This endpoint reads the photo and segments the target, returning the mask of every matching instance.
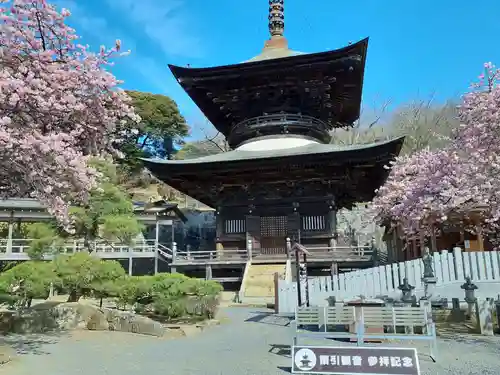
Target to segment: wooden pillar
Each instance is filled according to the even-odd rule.
[[[419,235],[420,249],[420,253],[423,254],[425,254],[425,236],[424,231],[420,228],[418,229]],[[416,248],[416,243],[415,246],[415,251],[417,247]]]
[[[465,250],[465,234],[464,225],[463,221],[460,221],[460,243],[464,244],[464,252]]]
[[[338,274],[338,264],[336,262],[332,262],[332,263],[330,267],[330,273],[333,280]]]
[[[223,226],[224,222],[223,221],[223,217],[220,213],[220,209],[218,208],[215,214],[216,224],[216,257],[219,258],[223,251],[223,245],[221,241],[221,238],[223,234]]]
[[[246,217],[246,233],[247,247],[249,242],[251,245],[251,254],[248,254],[253,257],[258,256],[261,248],[260,243],[260,217],[256,216],[252,216],[252,211]]]
[[[212,278],[212,266],[209,264],[207,264],[206,267],[206,280],[211,280]]]
[[[177,255],[177,244],[178,243],[174,242],[172,244],[172,258],[170,270],[171,273],[176,273],[176,268],[174,264],[175,264]]]
[[[419,247],[417,244],[417,243],[416,239],[413,239],[412,242],[411,251],[411,255],[409,260],[413,260],[418,258],[418,253]],[[420,242],[420,248],[422,248],[422,243],[423,241],[421,237]]]
[[[293,202],[292,207],[293,205],[293,213],[287,215],[287,236],[294,242],[301,243],[301,219],[298,210],[300,206],[298,202]],[[286,252],[286,247],[285,251]]]
[[[397,233],[397,227],[393,227],[392,230],[392,236],[391,242],[392,244],[390,254],[390,259],[388,259],[389,263],[391,263],[399,260],[399,239]]]
[[[436,228],[435,224],[434,222],[431,226],[431,250],[432,252],[439,251],[439,250],[437,247]],[[419,255],[421,256],[424,254],[422,253]]]
[[[296,274],[297,294],[298,306],[302,306],[302,296],[301,285],[300,266],[300,255],[298,249],[296,249],[295,252],[295,262]]]
[[[154,268],[154,272],[155,276],[158,272],[159,254],[159,229],[160,223],[157,215],[156,219],[155,232],[155,249]]]
[[[274,273],[274,283],[275,305],[274,303],[275,314],[277,314],[280,312],[279,305],[279,282],[280,278],[279,277],[279,273],[275,272],[277,273]]]
[[[247,234],[246,247],[248,260],[252,260],[252,239],[248,238],[248,232]]]
[[[292,250],[291,240],[288,236],[286,239],[286,251],[287,259],[291,259],[291,248]]]
[[[131,276],[133,275],[133,252],[131,248],[129,248],[129,256],[128,271],[128,275]]]
[[[476,224],[476,229],[478,245],[478,251],[484,251],[484,239],[481,226],[478,221]]]
[[[333,203],[329,206],[328,219],[328,227],[330,239],[329,240],[329,248],[333,251],[335,251],[336,246],[337,242],[337,213]]]
[[[6,253],[12,253],[13,241],[13,234],[14,224],[11,217],[8,223],[8,231],[7,244]]]

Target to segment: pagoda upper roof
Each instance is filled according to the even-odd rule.
[[[359,117],[368,38],[336,50],[318,53],[304,54],[285,48],[265,48],[261,54],[245,63],[206,68],[189,68],[170,65],[168,66],[179,83],[213,125],[223,134],[228,137],[233,126],[247,119],[273,113],[295,113],[310,116],[323,121],[332,128],[350,126]]]
[[[398,155],[404,141],[404,136],[390,140],[369,144],[342,146],[316,143],[292,148],[261,151],[235,150],[194,159],[182,160],[143,159],[146,167],[158,178],[167,184],[209,206],[216,207],[224,196],[230,196],[230,191],[225,186],[261,185],[274,184],[280,181],[287,185],[295,181],[303,185],[315,180],[334,181],[330,183],[346,197],[343,206],[372,199],[376,190],[383,184],[389,172],[385,167],[390,161]],[[357,176],[350,182],[344,181],[354,170],[359,171],[353,174]]]

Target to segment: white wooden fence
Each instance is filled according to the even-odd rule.
[[[421,258],[367,269],[354,271],[332,276],[313,277],[308,280],[309,300],[311,305],[323,306],[328,304],[329,298],[334,296],[337,301],[349,299],[362,295],[367,298],[375,298],[381,296],[388,296],[392,298],[399,298],[401,293],[398,287],[406,276],[410,285],[415,286],[414,293],[419,299],[424,293],[424,286],[422,281],[423,271],[423,264]],[[496,251],[486,252],[463,252],[460,248],[456,248],[451,252],[445,250],[433,254],[433,268],[437,281],[433,295],[439,298],[457,298],[464,299],[464,291],[459,287],[465,282],[465,277],[470,276],[477,286],[476,297],[482,298],[495,297],[500,294],[500,252]],[[280,313],[293,313],[297,305],[297,287],[295,282],[279,280],[278,285],[278,308]]]

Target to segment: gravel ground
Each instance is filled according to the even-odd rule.
[[[216,326],[194,336],[169,340],[115,332],[79,332],[63,336],[41,336],[11,337],[7,340],[21,353],[12,363],[2,366],[0,373],[7,375],[31,375],[35,373],[55,375],[123,375],[143,373],[149,375],[259,375],[289,374],[290,363],[289,347],[291,336],[287,320],[270,315],[269,310],[235,307],[222,310],[226,318],[220,326]],[[426,356],[420,356],[422,374],[485,375],[500,373],[500,337],[491,338],[455,336],[439,340],[439,363],[434,363]],[[324,345],[326,341],[302,343]],[[418,346],[419,352],[425,352],[427,348]],[[406,348],[412,345],[403,344]]]

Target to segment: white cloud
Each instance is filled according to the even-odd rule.
[[[190,24],[195,22],[189,9],[183,0],[106,0],[107,4],[116,11],[121,13],[125,19],[129,20],[133,28],[141,27],[146,35],[167,55],[175,55],[185,57],[198,58],[204,56],[204,50],[201,40],[194,34]]]

